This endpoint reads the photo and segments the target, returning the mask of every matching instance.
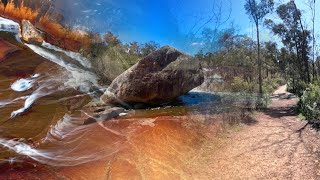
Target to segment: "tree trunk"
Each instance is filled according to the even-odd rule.
[[[256,23],[257,36],[258,52],[258,65],[259,81],[259,96],[261,99],[263,94],[262,87],[262,67],[261,67],[262,65],[260,57],[260,45],[259,30],[259,25],[260,24]]]
[[[300,58],[300,54],[298,46],[298,44],[297,40],[295,40],[296,56],[296,61],[298,64],[298,66],[303,67],[304,67],[303,61],[303,57]],[[299,70],[299,78],[300,80],[305,82],[304,69],[302,68],[298,68]]]
[[[299,17],[299,21],[302,32],[303,39],[302,42],[302,59],[304,62],[305,70],[305,74],[304,74],[306,77],[307,78],[305,82],[310,83],[311,80],[310,79],[309,64],[307,52],[307,41],[306,37],[307,39],[305,32],[302,22],[300,15]],[[295,1],[290,1],[292,2],[294,6],[296,11],[298,11],[297,7],[295,3]]]
[[[307,77],[307,83],[310,83],[311,82],[309,68],[309,64],[308,57],[306,53],[307,44],[306,43],[306,37],[304,33],[303,34],[303,40],[304,38],[303,43],[303,47],[302,54],[304,62],[305,69],[305,73]]]
[[[316,78],[315,65],[314,59],[312,63],[313,73],[312,71],[313,75],[313,80],[314,82]]]
[[[318,70],[318,76],[320,76],[320,61],[318,61],[317,65],[318,63],[318,68],[317,66]]]
[[[313,80],[314,82],[316,77],[315,62],[315,12],[316,14],[315,7],[315,0],[313,2],[313,18],[312,16],[313,30],[312,34],[313,38],[313,57],[312,61],[313,61],[312,65],[313,71]]]

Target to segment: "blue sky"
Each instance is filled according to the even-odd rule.
[[[191,52],[190,48],[198,48],[197,45],[201,45],[201,42],[186,41],[185,36],[190,32],[201,34],[201,28],[212,14],[212,6],[218,7],[221,1],[222,22],[228,17],[230,8],[232,9],[229,20],[219,27],[222,29],[228,27],[232,21],[241,34],[248,34],[249,36],[256,37],[252,29],[252,24],[245,12],[244,7],[245,0],[230,0],[231,6],[227,0],[71,0],[67,1],[63,0],[57,0],[58,4],[57,7],[61,8],[64,13],[73,25],[80,27],[85,27],[90,30],[102,33],[110,31],[117,35],[123,42],[128,42],[137,41],[141,43],[153,40],[163,45],[171,45],[183,50]],[[305,4],[306,0],[296,0],[298,7],[304,9],[303,13],[305,17],[309,17],[309,12]],[[274,39],[273,35],[265,29],[261,34],[263,40]],[[212,21],[205,26],[208,27],[213,27],[217,24]],[[282,2],[286,2],[290,0],[279,0]],[[269,16],[274,19],[276,16]],[[304,23],[308,24],[308,20]],[[219,10],[216,7],[215,11]]]

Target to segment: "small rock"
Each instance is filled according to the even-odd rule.
[[[104,107],[90,107],[84,110],[84,116],[86,116],[89,118],[84,121],[85,126],[86,124],[90,124],[101,121],[105,121],[118,117],[122,114],[126,112],[127,111],[123,108],[119,107],[114,107],[106,106]]]
[[[22,33],[22,38],[25,42],[30,43],[37,44],[41,44],[43,41],[44,40],[41,33],[32,25],[30,21],[26,20],[22,20],[22,30],[21,35]]]

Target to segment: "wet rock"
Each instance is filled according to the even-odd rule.
[[[0,38],[0,61],[2,61],[6,59],[8,56],[9,58],[9,55],[14,53],[15,52],[22,49],[20,49],[20,48]]]
[[[28,43],[39,44],[41,44],[43,41],[44,40],[42,36],[41,32],[38,31],[30,22],[31,21],[26,20],[22,20],[21,24],[22,26],[22,32],[21,32],[23,40]]]
[[[118,103],[122,104],[127,103],[135,103],[158,104],[168,102],[188,92],[194,88],[202,84],[204,77],[200,63],[196,59],[173,48],[168,46],[166,46],[150,54],[141,60],[129,69],[116,78],[111,84],[106,92],[101,98],[102,101],[106,103]]]
[[[96,122],[109,120],[120,116],[121,113],[125,113],[127,111],[123,108],[119,107],[113,107],[107,106],[105,107],[86,107],[88,108],[83,111],[84,112],[84,116],[85,116],[89,117],[84,121],[84,124],[91,124]]]

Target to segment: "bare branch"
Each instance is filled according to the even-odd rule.
[[[210,23],[214,22],[215,29],[217,29],[222,25],[229,21],[230,17],[231,17],[232,9],[232,4],[231,0],[228,0],[229,6],[228,6],[229,8],[228,13],[225,19],[222,19],[223,14],[222,10],[223,11],[222,7],[224,6],[220,0],[218,5],[217,2],[214,2],[212,5],[211,13],[212,13],[206,21],[200,25],[197,29],[193,34],[196,35],[205,27]],[[197,21],[193,27],[192,29],[193,29],[198,25],[200,21]],[[191,32],[192,34],[192,31],[188,31]]]

